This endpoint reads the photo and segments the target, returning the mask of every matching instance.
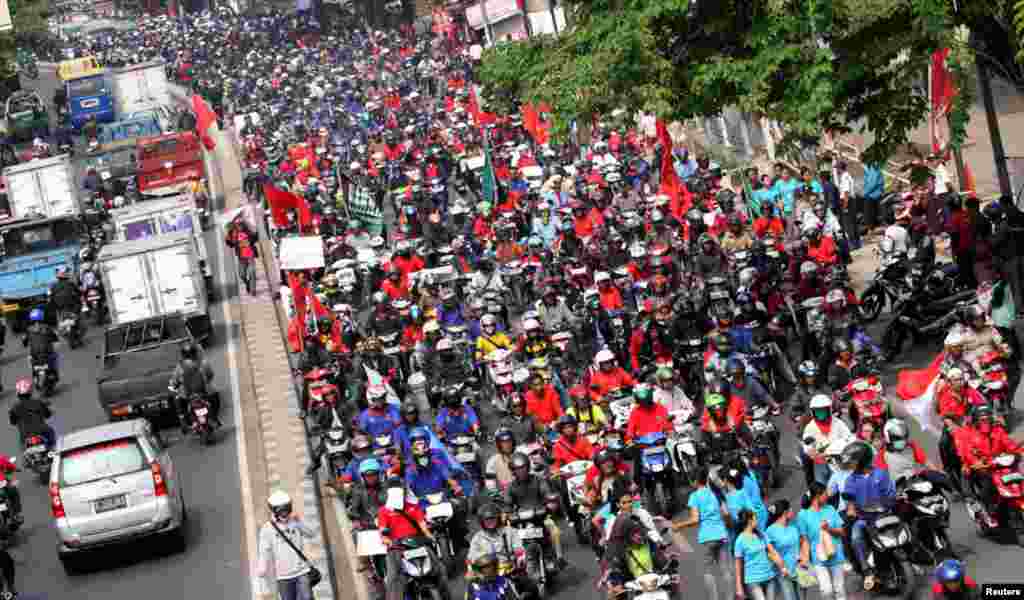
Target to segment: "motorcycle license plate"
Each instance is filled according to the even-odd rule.
[[[8,511],[8,507],[7,503],[0,503],[0,513],[4,513]]]
[[[524,540],[543,539],[544,535],[543,529],[538,527],[531,527],[520,530],[520,538]]]
[[[208,415],[208,409],[204,408],[200,408],[195,411],[195,414],[200,417],[204,417]]]
[[[403,556],[406,560],[410,560],[420,558],[426,558],[428,555],[428,551],[426,547],[421,547],[415,549],[409,550],[404,552]]]
[[[345,450],[342,444],[326,444],[326,450],[329,455],[340,454],[344,452]]]
[[[25,450],[25,454],[36,454],[45,452],[46,448],[43,444],[29,447]]]
[[[460,453],[456,456],[456,460],[461,463],[468,463],[475,462],[476,458],[475,454],[471,452],[463,452],[465,453]]]
[[[399,353],[401,348],[397,347],[392,347],[384,349],[383,353],[386,355],[394,355]]]
[[[692,456],[696,456],[696,452],[695,445],[690,442],[683,442],[681,446],[682,451],[687,454]]]
[[[650,467],[651,471],[655,473],[658,473],[663,471],[665,467],[665,465],[660,463],[654,463],[656,464],[651,464]]]
[[[432,520],[442,518],[451,518],[453,515],[453,506],[449,503],[445,502],[440,504],[432,505],[427,507],[426,514],[428,520]]]
[[[663,590],[657,590],[655,591],[642,593],[634,597],[634,600],[669,600],[669,596],[667,591]]]
[[[1007,485],[1012,484],[1024,482],[1024,474],[1016,473],[1010,473],[1012,474],[1002,475],[1002,482]]]

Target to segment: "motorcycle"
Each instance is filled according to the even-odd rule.
[[[670,468],[671,462],[667,449],[666,436],[662,433],[656,433],[636,438],[635,443],[641,452],[640,467],[640,485],[646,497],[646,504],[653,514],[659,514],[671,519],[675,509],[674,505],[675,496]]]
[[[21,525],[20,520],[16,518],[18,515],[13,514],[10,504],[10,494],[9,489],[17,486],[17,481],[4,475],[0,480],[0,546],[6,547],[10,545],[12,538]]]
[[[946,332],[949,326],[957,321],[962,311],[976,301],[976,290],[959,290],[954,288],[946,294],[948,285],[943,284],[947,276],[943,270],[935,269],[925,280],[922,286],[912,293],[894,309],[894,316],[883,334],[881,345],[887,361],[893,361],[902,351],[908,337],[915,343],[927,336]]]
[[[194,394],[189,400],[189,408],[191,415],[191,432],[198,437],[204,445],[210,445],[213,440],[213,434],[216,428],[216,424],[212,420],[212,415],[210,415],[210,402],[205,398],[198,394]]]
[[[339,395],[337,386],[329,381],[333,374],[329,370],[321,368],[315,368],[304,376],[307,385],[308,401],[308,415],[314,432],[320,432],[328,430],[332,425],[337,417]]]
[[[433,563],[429,549],[431,545],[429,538],[420,537],[402,539],[396,542],[402,554],[401,559],[401,567],[407,579],[404,597],[411,600],[445,600],[448,596],[447,590],[440,589],[439,581],[440,569],[447,568],[444,564],[438,565]],[[437,540],[436,544],[440,546],[441,540]]]
[[[324,439],[324,449],[328,464],[329,471],[333,479],[339,477],[342,473],[351,455],[350,448],[350,440],[343,427],[333,427],[326,432]]]
[[[471,478],[477,481],[481,479],[483,474],[478,455],[478,447],[476,439],[473,435],[469,434],[454,435],[448,442],[449,451],[455,460],[469,476]]]
[[[871,323],[878,319],[887,304],[891,307],[895,307],[898,302],[913,288],[908,288],[906,279],[907,273],[907,264],[904,256],[891,254],[882,257],[879,270],[875,272],[870,283],[861,296],[859,301],[861,318],[864,323]]]
[[[57,333],[67,342],[69,347],[73,349],[80,347],[83,341],[81,329],[79,322],[79,315],[73,312],[62,312],[58,317]]]
[[[781,460],[779,445],[780,433],[774,422],[770,419],[771,409],[767,406],[758,406],[753,409],[747,420],[747,424],[753,435],[753,442],[750,453],[750,467],[757,475],[758,479],[764,486],[772,488],[778,486],[780,471]]]
[[[591,461],[574,461],[560,467],[559,473],[566,487],[568,503],[567,510],[569,519],[573,525],[575,533],[580,544],[586,544],[588,540],[588,515],[587,500],[585,492],[585,480],[587,471],[594,465]]]
[[[52,396],[55,390],[57,379],[56,373],[50,367],[46,359],[37,360],[33,357],[30,357],[30,363],[33,374],[33,381],[35,389],[43,394],[44,397]]]
[[[102,291],[97,287],[90,287],[83,294],[82,312],[91,314],[95,324],[99,325],[102,324],[105,318],[104,309],[105,309]]]
[[[984,506],[978,499],[977,490],[972,490],[974,496],[967,499],[966,504],[968,512],[976,524],[982,536],[993,537],[1000,535],[1007,530],[1013,533],[1018,545],[1024,546],[1024,475],[1021,471],[1020,457],[1014,454],[1005,453],[997,456],[985,467],[997,491],[995,506]]]
[[[952,551],[947,532],[949,525],[950,503],[947,497],[931,482],[918,473],[896,481],[898,503],[894,512],[905,520],[913,534],[913,541],[909,557],[911,562],[916,565],[928,566],[935,565],[952,556]]]
[[[456,549],[451,533],[449,523],[454,516],[454,506],[442,491],[437,493],[427,494],[425,511],[427,524],[433,534],[438,551],[440,560],[449,577],[454,575],[456,566]]]
[[[675,595],[675,591],[680,582],[680,577],[678,573],[679,563],[677,559],[672,559],[666,567],[664,573],[651,573],[643,575],[632,581],[626,582],[624,586],[630,600],[669,600]]]
[[[877,431],[881,431],[885,423],[893,414],[883,393],[882,383],[877,375],[869,375],[853,379],[845,388],[836,394],[841,403],[849,402],[849,415],[855,430],[859,430],[864,421],[872,423]]]
[[[488,354],[485,358],[488,368],[489,379],[493,389],[492,403],[502,416],[509,414],[512,396],[517,393],[513,378],[512,351],[499,348]]]
[[[553,574],[556,569],[553,559],[553,549],[544,523],[550,511],[546,506],[529,509],[518,509],[509,516],[509,523],[511,527],[515,528],[524,546],[526,554],[526,569],[527,577],[536,585],[539,598],[545,598],[548,590],[549,580],[549,574]]]
[[[979,361],[980,381],[971,383],[990,404],[995,414],[1003,418],[1007,429],[1012,431],[1013,425],[1012,420],[1015,414],[1009,387],[1009,381],[1006,362],[1002,354],[997,351],[989,351]]]
[[[25,441],[23,455],[26,468],[36,473],[39,479],[40,483],[45,483],[49,476],[53,459],[52,453],[46,442],[45,437],[38,435],[28,437]]]
[[[902,598],[908,598],[913,592],[916,581],[909,558],[912,544],[912,534],[908,525],[900,516],[888,514],[888,509],[880,507],[868,508],[865,512],[879,515],[866,527],[867,551],[865,557],[865,565],[860,565],[854,556],[852,562],[857,572],[863,574],[866,568],[870,568],[876,576],[874,583],[870,586],[865,582],[865,591],[885,591],[892,592]]]
[[[696,472],[700,463],[697,454],[697,444],[698,436],[696,425],[691,421],[693,414],[689,411],[675,411],[669,415],[673,417],[674,429],[674,435],[669,438],[667,445],[673,468],[680,478],[678,482],[681,485],[688,485],[694,483]]]

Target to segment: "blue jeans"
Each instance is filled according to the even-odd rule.
[[[866,529],[868,525],[867,521],[863,519],[857,519],[853,524],[851,530],[851,545],[854,551],[856,558],[863,568],[865,568],[865,559],[867,552],[867,548]]]
[[[775,580],[777,591],[776,598],[781,598],[781,600],[804,600],[806,595],[799,585],[796,578],[792,576],[788,577],[780,575]]]
[[[308,575],[304,574],[294,578],[281,580],[277,580],[278,591],[280,600],[313,600],[313,596]]]

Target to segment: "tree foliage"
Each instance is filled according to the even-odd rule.
[[[955,25],[963,23],[952,0],[709,0],[610,0],[591,2],[572,0],[562,5],[573,11],[576,26],[556,38],[548,36],[504,44],[485,53],[481,74],[486,97],[509,105],[518,100],[544,100],[555,109],[556,132],[565,130],[570,121],[585,121],[612,108],[629,107],[654,113],[669,120],[716,114],[730,105],[780,121],[794,140],[826,130],[869,129],[875,142],[867,152],[869,161],[889,158],[928,114],[926,75],[932,52],[953,44]],[[953,126],[954,145],[962,142],[964,121]],[[966,77],[966,69],[954,70],[957,75]],[[965,115],[959,103],[955,112]]]

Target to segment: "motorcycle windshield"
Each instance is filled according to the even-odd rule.
[[[665,434],[661,432],[641,436],[636,439],[636,445],[648,447],[665,443]]]

